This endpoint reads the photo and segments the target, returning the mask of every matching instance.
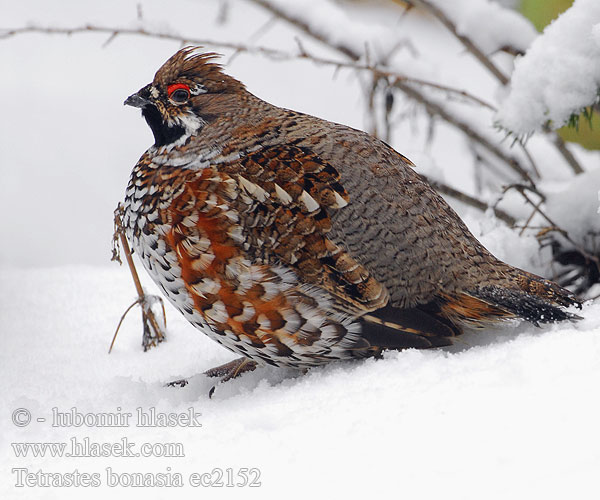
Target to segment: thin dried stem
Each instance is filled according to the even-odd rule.
[[[438,116],[455,127],[459,129],[468,137],[483,147],[494,156],[502,161],[519,175],[533,186],[535,186],[534,181],[518,159],[504,152],[502,149],[482,135],[469,125],[450,113],[450,112],[439,104],[431,100],[420,91],[413,86],[398,80],[395,85],[400,90],[414,100],[423,104],[428,113]]]
[[[258,54],[273,60],[286,60],[303,59],[318,64],[342,68],[372,72],[375,78],[387,77],[433,88],[449,94],[456,95],[492,111],[497,110],[494,106],[480,98],[464,90],[417,78],[411,77],[376,64],[364,64],[357,62],[361,57],[352,57],[352,62],[329,59],[321,57],[308,53],[297,39],[299,50],[297,54],[262,46],[252,46],[215,40],[181,36],[171,33],[148,30],[141,28],[119,28],[88,24],[83,26],[67,28],[45,27],[34,25],[0,31],[0,39],[31,33],[56,34],[68,35],[84,33],[107,33],[110,37],[103,43],[104,47],[122,35],[139,36],[176,41],[184,45],[213,46],[211,47],[233,50],[237,53],[243,53]]]
[[[113,338],[113,344],[121,323],[125,315],[134,305],[140,303],[142,310],[142,318],[144,330],[143,341],[144,350],[161,342],[165,339],[165,335],[157,320],[151,307],[151,303],[144,291],[135,266],[132,255],[125,233],[122,223],[123,206],[120,203],[114,213],[114,218],[115,232],[113,236],[113,246],[118,234],[119,240],[127,261],[138,296],[138,300],[127,309],[121,320]],[[158,297],[162,307],[164,328],[166,328],[166,315],[162,298]],[[113,260],[117,260],[121,263],[119,253],[113,248]]]
[[[481,145],[491,153],[504,162],[524,179],[535,185],[529,174],[518,159],[507,154],[501,149],[476,131],[472,127],[453,115],[439,104],[433,101],[423,93],[417,90],[405,79],[398,79],[391,84],[398,88],[411,98],[423,104],[430,114],[439,116],[452,125],[458,128],[470,138]],[[259,5],[290,23],[307,34],[350,58],[355,62],[361,60],[363,55],[343,44],[331,40],[321,33],[315,36],[315,31],[302,20],[293,17],[277,8],[267,0],[247,0]]]
[[[464,35],[458,31],[454,23],[441,9],[427,0],[408,0],[408,2],[416,6],[420,6],[428,11],[438,19],[463,45],[489,72],[503,85],[506,85],[510,80],[491,60],[469,37]]]
[[[529,226],[535,215],[539,209],[539,208],[543,202],[541,199],[536,205],[532,211],[530,215],[523,226],[521,228],[519,232],[519,236],[522,236],[529,227]]]
[[[251,3],[258,5],[278,17],[295,26],[303,32],[309,35],[314,39],[319,41],[331,47],[331,42],[329,38],[326,34],[322,33],[303,20],[292,16],[266,0],[247,0]],[[336,50],[356,61],[354,49],[342,43],[338,43],[335,45]]]
[[[451,197],[459,201],[484,212],[490,209],[492,209],[497,217],[508,225],[513,227],[516,223],[516,219],[503,210],[488,204],[474,197],[463,192],[444,183],[432,179],[425,176],[422,176],[430,185],[440,193]]]
[[[502,85],[506,85],[509,80],[507,76],[502,73],[486,54],[482,52],[470,38],[458,32],[454,23],[448,18],[444,12],[428,0],[408,0],[409,4],[419,5],[434,15],[465,47],[470,52],[499,80]],[[577,161],[560,136],[555,132],[547,131],[552,135],[551,140],[561,154],[576,174],[582,173],[583,169]],[[522,54],[522,51],[509,46],[500,48],[500,50],[516,55]],[[532,167],[539,178],[539,172],[532,160]],[[530,158],[529,153],[523,148],[526,155]]]
[[[144,300],[144,293],[132,256],[122,223],[121,219],[123,208],[120,203],[115,211],[114,225],[115,223],[115,234],[119,237],[121,246],[124,252],[132,276],[139,300]]]
[[[523,152],[530,164],[533,171],[538,179],[541,178],[541,174],[532,156],[524,143],[519,142],[521,148]]]
[[[317,40],[345,55],[354,61],[358,61],[363,58],[363,54],[358,53],[352,48],[342,43],[334,42],[327,36],[317,31],[301,19],[292,16],[278,8],[267,0],[247,0],[250,2],[259,5],[278,17],[293,25],[308,35]],[[417,79],[407,78],[403,75],[398,78],[394,72],[379,69],[372,65],[346,64],[345,66],[357,69],[364,69],[379,73],[378,76],[396,77],[400,81],[411,81],[416,84],[424,85],[446,91],[447,87],[422,80]],[[495,107],[488,103],[464,91],[453,89],[452,93],[459,94],[493,111],[497,111]],[[313,59],[318,62],[318,57]]]
[[[289,55],[276,49],[272,49],[265,47],[249,47],[244,45],[226,42],[186,37],[171,33],[158,31],[148,30],[141,28],[119,28],[90,24],[82,26],[66,28],[50,27],[46,27],[35,25],[11,29],[5,29],[0,32],[0,39],[4,39],[23,34],[34,33],[55,34],[70,35],[84,33],[105,33],[117,36],[126,35],[143,36],[180,42],[185,42],[195,45],[210,45],[223,48],[258,53],[277,58],[283,55],[286,59]]]
[[[600,272],[600,258],[591,254],[584,248],[572,239],[566,230],[563,229],[550,218],[540,207],[541,203],[536,204],[528,195],[527,192],[528,188],[524,186],[515,186],[515,189],[522,195],[526,202],[532,206],[535,212],[536,212],[550,224],[550,229],[559,233],[589,262],[593,262]]]
[[[490,58],[479,49],[467,36],[463,35],[458,32],[454,23],[448,18],[444,12],[428,0],[408,0],[411,4],[420,5],[431,13],[442,22],[465,47],[470,52],[499,80],[502,85],[506,85],[509,80],[493,63]],[[560,153],[576,174],[581,174],[583,170],[560,136],[555,132],[548,130],[547,131],[551,136],[551,141],[556,147]],[[500,49],[511,53],[510,47],[505,47]],[[534,163],[533,168],[537,171]]]
[[[110,354],[111,352],[117,337],[117,335],[124,320],[126,316],[132,308],[136,305],[140,303],[139,299],[138,299],[132,303],[125,311],[122,315],[119,322],[112,339],[112,341],[110,345],[108,353]]]
[[[548,131],[552,142],[571,168],[576,175],[585,172],[581,166],[558,133],[555,131]]]
[[[459,120],[438,104],[434,103],[423,94],[408,91],[410,80],[406,78],[396,80],[393,84],[406,94],[422,103],[427,107],[430,114],[437,114],[449,123],[459,128],[473,140],[478,142],[495,155],[506,163],[522,177],[534,185],[533,181],[527,171],[517,159],[506,154],[499,148],[478,134],[470,127]],[[430,12],[443,23],[474,57],[497,78],[502,85],[506,85],[509,80],[498,68],[484,52],[468,37],[459,33],[454,23],[446,16],[444,12],[427,0],[407,0],[408,5],[419,5]],[[337,42],[333,42],[321,33],[315,33],[314,29],[301,19],[295,18],[273,5],[267,0],[247,0],[261,6],[275,15],[285,20],[307,34],[356,61],[361,59],[362,55],[346,45]],[[559,136],[555,132],[552,141],[575,173],[584,172],[582,168]],[[465,97],[491,110],[496,111],[493,106],[471,95],[466,93]],[[529,160],[534,173],[539,178],[539,172],[527,150],[523,148],[525,154]],[[417,84],[426,85],[428,83],[411,80]],[[393,76],[383,71],[380,76]],[[435,85],[428,85],[435,88]]]

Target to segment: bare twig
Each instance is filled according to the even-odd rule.
[[[425,9],[435,16],[464,46],[486,69],[495,76],[502,85],[506,85],[509,79],[491,60],[470,38],[458,32],[455,24],[442,10],[428,0],[407,0],[408,2]]]
[[[580,174],[584,172],[582,167],[568,148],[563,140],[560,136],[556,131],[547,130],[547,132],[550,136],[551,141],[555,146],[566,161],[570,166],[575,174]]]
[[[391,85],[395,86],[411,98],[423,104],[430,114],[439,116],[452,125],[458,128],[470,138],[481,145],[491,153],[504,162],[524,179],[534,185],[534,183],[526,169],[522,165],[518,159],[507,154],[501,149],[476,131],[470,126],[453,115],[439,104],[434,102],[404,79],[397,79]],[[312,37],[347,56],[355,62],[361,60],[362,55],[346,45],[331,40],[322,34],[315,36],[314,31],[303,20],[292,17],[271,4],[268,0],[248,0],[259,5],[297,27]],[[425,0],[417,0],[420,2]],[[487,59],[485,55],[481,55]]]
[[[394,72],[382,70],[377,68],[373,68],[370,70],[382,76],[387,76],[395,78],[391,85],[394,85],[398,82],[414,83],[416,85],[421,85],[433,88],[442,91],[461,96],[462,97],[486,108],[491,111],[497,111],[496,107],[489,103],[463,90],[457,89],[450,87],[450,88],[443,85],[414,78],[397,77]]]
[[[476,57],[481,63],[487,69],[499,80],[502,85],[506,85],[509,80],[507,76],[502,73],[486,54],[482,52],[470,38],[458,32],[455,25],[442,10],[428,0],[408,0],[408,3],[422,6],[431,13],[462,43],[464,47]],[[552,135],[551,140],[576,174],[582,173],[583,169],[569,150],[560,136],[554,132],[550,132]],[[510,46],[500,48],[500,50],[517,55],[523,52]],[[539,172],[535,164],[531,161],[534,170],[539,178]],[[531,158],[527,150],[523,147],[525,153],[530,160]]]
[[[454,116],[439,104],[435,103],[422,93],[409,84],[406,80],[401,79],[397,79],[391,84],[398,88],[411,98],[422,103],[430,114],[437,115],[461,130],[469,137],[480,144],[494,155],[503,161],[523,178],[530,182],[533,186],[534,183],[526,169],[521,165],[518,159],[507,154],[476,131],[471,127]],[[314,30],[312,30],[301,20],[293,18],[286,13],[282,12],[266,0],[249,0],[262,6],[266,9],[298,27],[304,31],[309,35],[314,37]],[[319,35],[318,40],[346,55],[355,61],[361,60],[362,55],[344,45],[331,41],[322,35]],[[493,109],[492,105],[487,107]]]
[[[119,238],[121,246],[125,254],[126,260],[130,269],[138,297],[140,301],[144,300],[144,292],[136,269],[133,260],[129,245],[126,238],[124,229],[121,220],[122,207],[120,204],[115,211],[115,216],[114,220],[115,226],[115,235],[113,235],[113,242],[117,234]]]
[[[385,132],[384,137],[384,141],[388,144],[391,140],[392,129],[391,114],[393,109],[394,103],[394,95],[392,91],[388,86],[385,91],[385,95],[384,97],[385,101],[384,106],[384,128]]]
[[[108,353],[110,354],[111,353],[119,331],[122,324],[126,316],[133,307],[140,303],[140,299],[138,299],[132,303],[125,311],[122,315],[116,329],[111,343],[109,349]]]
[[[535,215],[540,209],[540,207],[543,202],[543,200],[538,201],[538,202],[534,207],[530,215],[521,228],[519,232],[519,236],[522,236],[524,233],[529,227],[529,226]]]
[[[378,132],[378,122],[377,115],[375,107],[375,102],[377,91],[380,81],[377,77],[373,76],[369,86],[368,84],[369,89],[367,93],[368,96],[367,103],[368,110],[371,123],[369,133],[374,136],[379,137]]]
[[[289,14],[266,0],[247,0],[257,5],[258,5],[278,17],[295,26],[303,32],[311,36],[312,38],[330,46],[331,42],[329,38],[326,34],[320,32],[303,20],[289,15]],[[354,60],[355,58],[355,51],[350,47],[342,43],[337,43],[335,49]]]
[[[118,31],[114,31],[104,43],[103,42],[102,48],[104,48],[108,46],[118,35]]]
[[[138,296],[138,299],[131,305],[130,305],[122,316],[113,338],[109,352],[111,350],[122,322],[125,316],[134,305],[140,304],[142,311],[142,319],[144,330],[143,341],[144,351],[165,339],[165,335],[157,320],[151,307],[151,302],[144,291],[136,269],[122,223],[123,206],[120,203],[114,213],[114,219],[115,231],[113,235],[113,259],[121,263],[118,247],[115,249],[115,242],[120,242],[128,264]],[[166,315],[162,298],[158,297],[162,307],[163,319],[164,326],[166,329]]]
[[[230,5],[228,0],[225,0],[220,2],[218,13],[216,19],[216,24],[217,24],[221,25],[226,23],[228,17]]]
[[[509,80],[494,64],[489,57],[485,54],[472,42],[470,38],[458,32],[455,25],[442,10],[428,0],[408,0],[408,2],[416,5],[420,5],[431,13],[450,30],[453,34],[482,64],[485,67],[499,80],[502,85],[506,85]],[[567,147],[561,137],[555,132],[547,130],[551,135],[551,141],[568,163],[576,174],[582,173],[583,170],[581,166]],[[522,52],[512,47],[504,47],[499,49],[515,55]],[[537,171],[534,163],[533,168]]]
[[[81,33],[108,33],[110,38],[105,42],[105,46],[120,35],[139,36],[175,41],[185,44],[213,47],[232,50],[241,53],[259,54],[274,60],[281,60],[304,59],[318,64],[356,70],[362,70],[372,72],[375,77],[389,77],[397,80],[411,82],[417,85],[421,85],[461,97],[495,112],[495,107],[482,99],[464,90],[447,86],[434,82],[408,76],[388,69],[380,65],[364,64],[357,62],[361,57],[353,57],[351,62],[330,59],[321,57],[308,53],[300,43],[298,54],[262,46],[252,46],[215,40],[186,37],[166,32],[147,30],[143,28],[119,28],[88,24],[83,26],[66,28],[46,27],[34,25],[14,29],[0,30],[0,39],[8,38],[22,34],[35,33],[71,35]]]
[[[186,37],[171,33],[158,31],[147,30],[143,28],[118,28],[89,24],[82,26],[66,28],[50,27],[46,27],[35,25],[31,25],[24,27],[0,30],[0,39],[8,38],[22,34],[33,33],[56,34],[70,35],[82,33],[102,33],[122,35],[130,35],[143,36],[180,42],[185,42],[195,45],[207,45],[246,52],[259,53],[275,58],[289,58],[290,55],[276,49],[272,49],[265,47],[250,47],[239,44],[212,40]]]
[[[531,192],[540,197],[543,202],[546,202],[546,197],[543,193],[538,190],[533,186],[517,183],[511,183],[513,184],[506,185],[503,189],[502,195],[511,190],[515,190],[519,192],[526,191]]]
[[[523,152],[530,164],[533,171],[538,179],[542,177],[539,170],[534,160],[526,146],[526,145],[519,141],[520,146]]]
[[[516,223],[516,219],[503,210],[488,204],[474,197],[456,189],[444,183],[432,179],[425,176],[421,176],[440,193],[451,197],[459,201],[484,212],[489,209],[493,209],[495,216],[510,226],[514,226]]]
[[[499,48],[498,51],[504,52],[513,56],[520,56],[525,54],[525,52],[521,49],[510,45],[506,45],[504,46]]]
[[[483,147],[493,155],[502,161],[526,180],[533,186],[535,186],[534,182],[527,171],[521,164],[517,158],[506,153],[502,149],[475,130],[468,124],[462,121],[439,104],[434,102],[413,86],[401,81],[397,81],[394,85],[415,101],[422,103],[430,114],[439,116],[447,122],[459,129],[468,137]]]
[[[566,230],[563,229],[550,218],[540,207],[541,203],[536,203],[528,196],[527,191],[529,188],[525,186],[514,186],[520,193],[528,204],[530,204],[537,213],[549,223],[550,229],[559,233],[589,262],[593,262],[600,272],[600,257],[591,254],[584,248],[572,239]]]
[[[418,96],[413,92],[407,92],[408,86],[403,84],[410,81],[404,78],[396,81],[396,86],[406,94],[424,104],[432,114],[437,114],[450,123],[457,126],[473,140],[480,143],[493,154],[504,161],[524,178],[533,184],[530,176],[517,159],[506,154],[499,148],[486,140],[480,141],[482,137],[478,134],[474,137],[472,128],[469,132],[463,127],[458,125],[458,120],[438,104],[432,103],[422,92]],[[487,69],[495,76],[502,85],[506,85],[509,79],[470,38],[458,32],[454,22],[448,18],[444,12],[428,0],[407,0],[408,5],[419,5],[433,14],[465,47]],[[333,42],[322,33],[315,33],[314,29],[301,19],[295,18],[273,5],[267,0],[248,0],[259,5],[303,31],[307,34],[333,48],[355,61],[359,61],[363,56],[350,47],[337,41]],[[576,174],[583,172],[582,168],[559,136],[555,133],[551,140]],[[539,172],[528,151],[523,147],[524,153],[529,160],[534,173],[539,177]],[[495,111],[494,107],[476,98],[476,102],[490,109]],[[381,71],[380,76],[393,76],[388,73]],[[468,95],[469,100],[474,100],[472,95]],[[417,84],[427,84],[413,80]],[[488,147],[493,145],[493,150]],[[506,47],[501,50],[510,49]]]
[[[316,38],[350,58],[352,62],[333,60],[310,55],[302,46],[297,54],[292,54],[276,49],[265,47],[250,47],[246,45],[212,40],[184,37],[165,32],[151,31],[141,28],[115,28],[88,24],[81,27],[63,28],[32,26],[7,30],[0,34],[0,39],[27,33],[68,34],[91,32],[108,33],[112,41],[117,35],[130,35],[145,36],[182,42],[183,41],[196,45],[207,45],[235,50],[240,52],[257,53],[273,59],[307,59],[316,63],[372,72],[375,78],[387,77],[394,80],[389,84],[398,88],[410,97],[425,105],[429,113],[439,116],[462,131],[508,165],[522,177],[533,183],[527,172],[517,159],[508,155],[468,125],[455,117],[445,109],[408,84],[422,85],[453,94],[459,95],[489,109],[494,110],[492,105],[464,91],[420,79],[411,78],[388,69],[358,62],[362,56],[346,46],[335,44],[319,34]],[[286,15],[284,19],[302,29],[308,34],[315,37],[315,33],[307,25]],[[278,15],[283,13],[275,9],[265,0],[251,0]]]

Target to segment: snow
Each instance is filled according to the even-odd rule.
[[[598,35],[600,28],[600,3],[595,0],[576,0],[572,6],[545,29],[542,35],[535,40],[526,54],[515,61],[515,70],[512,78],[510,91],[496,117],[500,125],[518,135],[525,135],[540,129],[550,119],[552,128],[559,128],[564,125],[572,114],[577,114],[585,107],[593,104],[597,101],[600,88],[600,46]]]
[[[399,41],[395,30],[370,23],[365,19],[359,16],[350,16],[347,7],[331,2],[319,0],[296,0],[292,2],[288,0],[269,0],[266,2],[278,11],[284,13],[292,19],[296,19],[310,26],[312,31],[319,36],[324,37],[332,41],[337,45],[347,48],[358,54],[364,53],[366,44],[370,50],[375,50],[376,59],[385,59]],[[344,30],[338,30],[339,26],[343,26]]]
[[[531,22],[515,11],[504,7],[491,0],[457,0],[450,2],[443,0],[430,1],[455,23],[458,33],[470,35],[483,51],[490,54],[508,45],[524,52],[537,34]],[[268,4],[294,18],[309,24],[314,31],[343,46],[351,48],[355,53],[363,53],[366,43],[375,47],[376,55],[385,58],[398,43],[397,30],[380,28],[364,21],[363,16],[352,17],[347,14],[347,6],[319,0],[298,0],[291,2],[284,0],[268,0]],[[482,23],[481,19],[492,19],[491,23]],[[344,26],[343,30],[335,29],[340,26]]]
[[[6,422],[2,436],[2,498],[80,498],[81,489],[12,488],[16,478],[10,468],[25,467],[34,472],[100,472],[103,486],[84,490],[87,498],[96,498],[111,492],[119,498],[132,494],[164,499],[164,489],[133,491],[123,487],[106,487],[106,467],[120,473],[180,471],[187,485],[176,490],[186,499],[202,494],[187,484],[188,474],[220,468],[258,467],[261,471],[261,488],[227,489],[214,495],[278,498],[283,490],[292,499],[314,494],[358,497],[384,493],[413,498],[482,498],[526,497],[533,493],[549,498],[561,498],[569,491],[578,498],[592,498],[597,489],[594,472],[599,464],[600,435],[596,431],[600,410],[595,395],[600,374],[600,305],[589,305],[584,311],[585,319],[577,323],[536,329],[522,325],[469,334],[451,350],[409,351],[388,354],[385,359],[333,365],[301,375],[290,370],[262,369],[218,387],[212,400],[207,396],[212,381],[193,375],[232,358],[230,354],[189,325],[176,311],[168,307],[169,339],[145,354],[141,349],[139,310],[126,319],[111,355],[106,354],[112,331],[134,291],[125,268],[63,267],[53,269],[3,270],[0,306],[4,346],[0,356],[3,377],[1,410]],[[15,458],[11,442],[69,442],[73,437],[80,441],[87,437],[93,442],[118,442],[125,437],[131,442],[182,443],[186,457],[98,458]],[[88,427],[51,427],[52,407],[65,414],[73,409],[82,414],[132,412],[130,426],[124,428]],[[203,427],[136,428],[136,408],[185,415],[192,407]],[[17,408],[27,408],[35,419],[28,427],[13,427],[8,419]],[[189,385],[183,388],[164,387],[165,382],[192,375]]]
[[[559,227],[570,228],[569,236],[581,246],[587,241],[586,248],[593,248],[598,245],[586,240],[593,236],[598,240],[600,233],[600,218],[598,214],[600,187],[600,168],[596,168],[574,178],[571,182],[557,186],[552,191],[548,190],[546,205],[548,215]]]
[[[512,47],[520,51],[525,51],[538,34],[532,23],[518,12],[502,6],[491,0],[455,0],[451,3],[444,0],[430,0],[430,2],[443,12],[454,24],[459,34],[467,36],[476,43],[477,47],[487,54],[491,54],[506,47]],[[484,22],[488,19],[492,22]]]
[[[128,269],[109,263],[113,208],[122,197],[132,166],[151,141],[151,134],[138,112],[122,105],[125,98],[150,81],[157,68],[179,47],[178,43],[138,37],[118,37],[103,49],[107,35],[89,34],[69,37],[30,35],[0,40],[3,69],[0,130],[0,206],[4,215],[0,263],[0,355],[2,431],[0,435],[0,498],[151,498],[212,496],[218,498],[396,497],[401,498],[598,498],[597,473],[600,463],[599,407],[596,396],[600,372],[600,303],[586,304],[579,322],[535,328],[521,323],[466,334],[453,348],[387,354],[384,359],[332,365],[303,374],[272,368],[261,369],[218,387],[212,400],[207,395],[214,382],[199,374],[234,356],[197,330],[167,303],[168,340],[149,352],[142,351],[140,312],[136,307],[125,320],[110,356],[107,350],[123,310],[136,299]],[[401,36],[415,40],[413,50],[403,45],[389,63],[407,74],[455,85],[494,103],[496,82],[471,59],[462,46],[419,13],[383,10],[364,13],[357,6],[342,12],[338,5],[304,4],[303,12],[318,14],[325,33],[334,29],[338,41],[387,48]],[[371,82],[365,76],[303,61],[278,61],[219,49],[228,72],[245,82],[252,92],[274,103],[362,129],[366,124],[361,87]],[[219,24],[221,1],[182,1],[186,14],[159,0],[143,1],[143,24],[210,39],[259,44],[295,52],[297,32],[245,1],[230,1],[226,21]],[[389,142],[417,163],[419,169],[474,193],[476,167],[471,145],[445,124],[431,121],[398,95],[394,105],[396,126]],[[597,214],[597,153],[574,152],[590,173],[574,181],[562,158],[538,136],[528,142],[548,183],[541,185],[564,211],[551,215],[570,227],[597,223],[589,213]],[[4,6],[2,26],[21,26],[30,23],[65,26],[122,21],[122,26],[135,26],[137,0],[107,0],[94,8],[76,0],[64,0],[59,8],[49,8],[46,1],[34,0]],[[182,443],[186,457],[110,457],[88,458],[16,457],[10,443],[80,441],[87,437],[94,442]],[[534,272],[548,273],[548,251],[540,253],[534,235],[519,236],[492,217],[452,202],[478,238],[498,257]],[[144,428],[132,424],[124,428],[52,426],[52,410],[87,414],[136,412],[136,408],[186,415],[190,408],[201,414],[201,428],[184,426]],[[100,473],[103,486],[84,488],[14,487],[17,476],[11,469],[25,467],[31,471]],[[194,488],[188,484],[191,472],[259,467],[261,488]],[[180,472],[187,486],[167,488],[107,487],[106,467],[119,472]],[[438,92],[436,97],[492,140],[496,136],[488,114]],[[508,192],[503,203],[525,220],[531,211]],[[9,420],[18,408],[30,410],[33,422],[20,428]],[[319,44],[303,38],[304,48],[323,57],[337,56]],[[190,377],[187,387],[165,387],[165,382]],[[141,273],[144,288],[157,293],[147,274]],[[348,22],[348,31],[334,28],[341,22]]]

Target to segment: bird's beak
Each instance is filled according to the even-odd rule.
[[[141,96],[139,92],[131,95],[124,101],[124,105],[127,105],[139,108],[142,108],[152,103],[146,98]]]

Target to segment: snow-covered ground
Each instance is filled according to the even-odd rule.
[[[125,322],[110,356],[107,352],[113,330],[133,291],[126,270],[66,265],[55,269],[3,270],[0,302],[4,348],[2,352],[2,498],[81,498],[81,488],[13,487],[18,478],[12,468],[26,468],[31,472],[98,473],[103,486],[85,488],[84,497],[165,498],[173,494],[170,488],[107,488],[107,467],[118,473],[181,473],[185,486],[172,488],[185,499],[206,495],[217,498],[301,498],[337,496],[355,498],[393,495],[397,498],[598,498],[597,469],[600,464],[598,385],[600,378],[600,304],[584,309],[585,321],[539,329],[519,325],[467,336],[452,350],[390,352],[385,359],[334,365],[301,375],[286,370],[262,369],[218,387],[212,400],[207,397],[212,382],[195,374],[231,359],[231,354],[195,330],[171,308],[167,309],[170,338],[158,348],[142,353],[139,315],[136,311]],[[87,436],[91,442],[118,443],[125,437],[138,453],[143,443],[181,443],[186,457],[18,458],[10,443],[32,442],[71,443],[72,437],[82,443]],[[243,468],[260,468],[260,488],[196,488],[189,486],[189,474]],[[52,427],[54,408],[63,413],[132,413],[128,428]],[[203,427],[137,428],[137,410],[186,414],[193,407]],[[33,422],[24,428],[11,424],[11,413],[20,408],[30,410]],[[165,382],[192,376],[185,388],[164,387]]]
[[[174,42],[120,36],[101,49],[107,35],[85,34],[68,38],[32,34],[1,40],[0,207],[4,216],[0,255],[0,335],[4,344],[0,356],[2,430],[0,434],[0,498],[165,498],[171,496],[225,498],[387,497],[404,498],[598,498],[597,472],[600,465],[600,407],[596,396],[600,373],[600,304],[587,304],[578,323],[537,327],[509,324],[497,330],[467,334],[452,349],[390,353],[384,359],[334,365],[302,375],[286,370],[262,369],[218,387],[212,400],[207,397],[213,381],[196,374],[231,359],[231,354],[197,331],[167,304],[168,341],[145,353],[141,349],[140,311],[133,310],[124,322],[111,355],[107,351],[118,319],[136,295],[127,269],[109,263],[113,208],[123,195],[131,167],[151,141],[151,133],[136,111],[122,106],[123,99],[150,81],[156,69],[180,46]],[[251,91],[274,103],[361,128],[365,126],[364,103],[354,74],[302,61],[279,62],[242,54],[226,62],[228,71],[245,82]],[[280,22],[259,31],[271,17],[241,1],[229,2],[228,22],[217,24],[220,1],[143,1],[144,26],[173,30],[208,39],[243,41],[295,51],[294,32]],[[391,143],[429,173],[435,172],[471,192],[470,149],[450,130],[437,126],[435,142],[429,145],[427,121],[408,112]],[[94,4],[63,0],[57,8],[44,1],[0,4],[1,28],[25,25],[29,21],[61,26],[92,22],[136,26],[136,2],[112,0]],[[498,257],[536,272],[547,272],[547,262],[533,237],[520,237],[491,218],[458,206],[473,231]],[[13,443],[72,443],[71,439],[103,443],[135,443],[134,452],[141,451],[142,443],[171,443],[186,456],[136,457],[84,457],[18,456]],[[381,23],[381,41],[395,29],[407,37],[420,34],[418,52],[434,51],[439,34],[424,17],[372,14],[352,17],[354,23]],[[53,426],[53,413],[132,415],[127,426],[117,428],[93,426]],[[457,87],[471,66],[461,46],[448,37],[438,65],[429,73],[455,74]],[[138,427],[136,409],[187,415],[192,407],[202,426]],[[42,475],[24,477],[24,468],[31,473],[98,473],[99,487],[41,487]],[[162,473],[176,483],[179,473],[185,486],[151,488],[110,486],[118,473],[124,483],[132,473]],[[190,486],[190,474],[223,471],[223,487]],[[243,468],[260,470],[260,487],[227,487],[229,473],[237,484]],[[557,186],[562,180],[561,158],[544,151]],[[476,90],[484,87],[488,77],[479,73],[467,80]],[[164,387],[165,382],[191,376],[188,387]],[[305,40],[305,47],[331,57],[330,51]],[[598,201],[593,185],[581,190]],[[147,277],[141,276],[146,288],[155,290]],[[170,450],[157,445],[155,455]],[[570,212],[578,207],[564,201]],[[33,421],[21,427],[28,414]]]

